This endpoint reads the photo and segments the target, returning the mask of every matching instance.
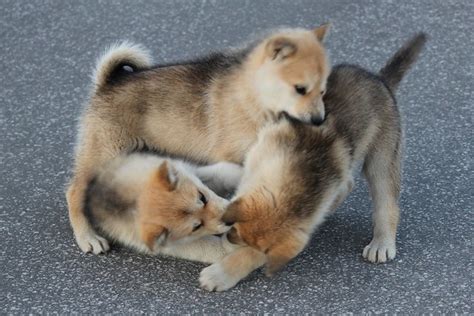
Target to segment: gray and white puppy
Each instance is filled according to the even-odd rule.
[[[353,175],[361,166],[369,185],[374,206],[373,217],[373,240],[364,248],[362,256],[371,262],[381,263],[394,258],[396,254],[396,233],[399,220],[399,210],[398,201],[400,193],[402,146],[402,134],[401,121],[394,94],[406,71],[416,60],[426,41],[425,34],[418,34],[399,49],[377,75],[356,66],[346,65],[335,66],[328,79],[328,89],[324,99],[327,121],[319,127],[306,124],[287,115],[278,123],[269,125],[260,132],[258,139],[247,155],[244,165],[244,175],[236,194],[223,217],[224,222],[235,225],[228,235],[229,241],[243,246],[201,272],[200,283],[204,289],[221,291],[232,287],[253,270],[265,263],[267,275],[274,273],[302,251],[308,242],[311,234],[330,211],[335,209],[351,191],[353,184]]]

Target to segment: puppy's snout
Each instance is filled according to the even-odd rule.
[[[218,236],[222,234],[227,233],[232,227],[224,225],[222,222],[221,224],[217,225],[218,226],[213,229],[212,230],[212,235]]]
[[[312,124],[318,126],[322,124],[324,122],[325,118],[325,105],[322,99],[318,99],[314,105],[310,120]]]
[[[316,114],[318,115],[312,115],[311,118],[311,122],[312,124],[317,126],[321,125],[324,121],[325,118],[324,115]]]

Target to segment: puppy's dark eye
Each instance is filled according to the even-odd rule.
[[[134,70],[132,66],[127,65],[123,65],[122,68],[125,72],[131,73],[135,71]]]
[[[205,195],[201,192],[199,192],[199,199],[205,206],[208,202],[208,201]]]
[[[301,95],[303,96],[306,95],[307,91],[306,87],[301,85],[295,85],[294,87],[296,92]]]
[[[193,229],[192,232],[195,232],[196,231],[203,226],[202,222],[198,222],[200,223],[196,223],[193,225]]]

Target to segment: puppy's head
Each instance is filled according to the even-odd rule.
[[[176,168],[171,164],[165,161],[151,175],[147,185],[139,200],[138,211],[141,238],[152,251],[157,244],[189,242],[207,235],[220,234],[227,232],[231,227],[225,225],[221,219],[227,205],[228,201],[218,196],[204,185],[199,179],[184,171]]]
[[[324,105],[322,98],[326,90],[326,83],[330,70],[328,58],[322,43],[328,29],[329,25],[325,24],[313,30],[294,29],[277,33],[265,40],[260,47],[260,53],[254,78],[254,85],[258,99],[263,106],[275,114],[285,111],[294,117],[307,123],[320,124],[324,121],[325,114]]]
[[[270,276],[282,268],[292,259],[301,252],[307,242],[308,238],[307,234],[296,228],[296,222],[291,218],[285,218],[275,212],[273,202],[264,200],[246,199],[241,198],[231,203],[223,217],[224,222],[229,225],[233,225],[227,236],[230,243],[249,246],[265,253],[267,260],[265,268],[266,275]]]

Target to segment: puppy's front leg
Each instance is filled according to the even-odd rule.
[[[207,236],[191,242],[173,245],[169,247],[162,248],[160,253],[167,255],[188,260],[206,263],[216,263],[238,247],[230,243],[225,235],[223,237],[211,236]]]
[[[265,254],[248,246],[244,246],[237,249],[228,255],[223,259],[202,270],[200,274],[200,283],[201,287],[209,291],[224,291],[233,287],[241,280],[251,273],[253,271],[266,263],[266,258]]]
[[[210,165],[196,168],[196,175],[214,191],[219,193],[222,191],[231,192],[235,191],[236,188],[240,182],[243,174],[243,170],[242,166],[233,163],[225,162],[220,162]]]
[[[347,182],[346,184],[342,185],[342,188],[341,188],[339,193],[336,197],[334,201],[329,209],[329,214],[331,214],[335,213],[336,209],[342,204],[347,197],[352,191],[354,186],[354,181],[351,177]]]

